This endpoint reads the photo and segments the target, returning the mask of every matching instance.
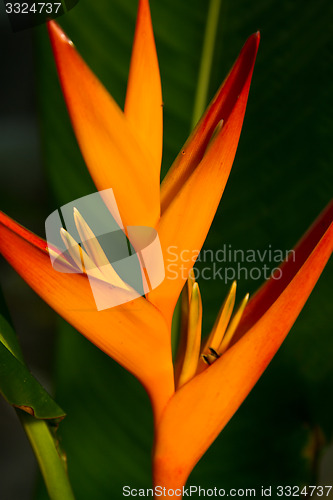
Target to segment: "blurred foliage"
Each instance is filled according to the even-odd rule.
[[[0,393],[6,400],[12,406],[23,410],[39,419],[57,419],[62,418],[66,415],[53,400],[41,385],[28,370],[27,366],[16,358],[9,348],[6,347],[6,344],[0,341]],[[11,330],[9,324],[0,315],[0,332],[1,336]]]
[[[333,13],[333,4],[328,0],[304,2],[300,0],[260,0],[256,2],[223,0],[210,91],[212,96],[227,72],[248,35],[259,29],[262,39],[254,74],[242,136],[231,176],[205,247],[214,251],[229,243],[233,249],[290,249],[329,200],[332,188],[332,114],[332,42],[330,21]],[[328,442],[332,436],[331,394],[333,379],[332,355],[333,343],[329,285],[333,270],[329,265],[291,334],[254,390],[191,475],[189,483],[203,486],[242,487],[282,484],[305,484],[313,482],[316,475],[317,451],[309,452],[309,445],[317,428],[322,429]],[[148,399],[136,380],[61,321],[57,355],[57,400],[68,414],[60,429],[62,444],[68,455],[69,471],[75,493],[80,500],[122,498],[122,486],[145,487],[150,486],[150,456],[152,433],[152,419]],[[165,131],[163,174],[188,136],[208,3],[201,0],[150,0],[161,71],[164,101]],[[86,61],[121,105],[124,101],[137,4],[136,0],[82,0],[60,22]],[[58,81],[45,27],[36,28],[37,81],[45,164],[53,195],[50,211],[65,203],[94,191],[71,129]],[[220,280],[200,282],[204,304],[204,328],[207,332],[227,291],[226,284]],[[262,281],[241,279],[239,285],[240,295],[254,291]],[[46,498],[41,489],[39,499]]]
[[[0,289],[0,389],[0,393],[8,403],[15,407],[23,410],[39,419],[54,419],[58,420],[64,417],[65,415],[61,408],[57,405],[39,382],[30,372],[24,360],[20,346],[15,332],[12,327],[8,316],[8,312],[3,299],[2,291]]]

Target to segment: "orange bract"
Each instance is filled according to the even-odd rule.
[[[139,3],[139,7],[129,75],[127,89],[124,113],[128,120],[132,125],[137,137],[143,149],[147,155],[151,155],[155,174],[159,175],[162,157],[163,133],[163,108],[161,84],[157,57],[151,20],[148,0],[144,0]]]
[[[51,21],[48,26],[53,49],[62,88],[75,133],[85,161],[98,190],[113,188],[124,226],[139,225],[154,226],[159,218],[159,168],[153,160],[151,151],[142,150],[141,137],[136,136],[135,130],[108,92],[87,66],[75,49],[72,43],[55,22]]]
[[[195,377],[177,391],[167,406],[158,427],[155,445],[155,484],[162,484],[170,488],[177,488],[184,484],[193,467],[242,403],[269,363],[291,328],[312,290],[333,250],[333,203],[331,203],[301,242],[294,261],[289,261],[281,267],[283,274],[278,294],[272,295],[271,290],[280,280],[270,279],[257,295],[261,297],[261,306],[256,295],[249,304],[249,313],[234,335],[239,339],[223,355],[204,371]],[[244,325],[249,319],[252,311],[253,319],[246,330]],[[265,296],[267,300],[264,308]]]
[[[173,391],[173,373],[169,333],[164,319],[157,309],[142,297],[114,308],[101,311],[97,311],[87,277],[81,274],[64,274],[53,269],[46,247],[46,242],[23,228],[0,212],[0,252],[33,289],[57,312],[101,349],[131,372],[142,382],[151,398],[156,412],[158,415]],[[111,286],[101,280],[99,284],[100,288]]]

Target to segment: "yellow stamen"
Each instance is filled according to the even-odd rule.
[[[236,330],[242,316],[247,303],[249,298],[249,294],[247,294],[244,298],[239,307],[236,313],[232,319],[227,330],[219,347],[217,351],[221,356],[225,351],[226,351],[229,346],[233,336]]]
[[[83,260],[82,249],[76,241],[68,232],[68,231],[61,227],[60,231],[60,235],[70,255],[77,267],[78,267],[80,271],[84,271],[84,262]]]
[[[105,277],[101,272],[95,265],[88,255],[81,247],[71,235],[65,229],[61,228],[60,233],[62,239],[69,253],[79,270],[84,273],[90,276],[105,282],[108,282]]]
[[[175,364],[175,380],[177,385],[182,369],[186,352],[187,338],[188,323],[189,319],[189,314],[190,298],[192,294],[192,290],[195,280],[193,270],[191,270],[181,295],[181,320],[179,338],[179,344],[177,350],[177,356]]]
[[[189,273],[188,279],[187,282],[188,292],[189,302],[190,304],[192,293],[193,287],[196,282],[193,268],[192,268]]]
[[[189,309],[189,315],[187,333],[187,337],[186,350],[182,367],[178,383],[178,388],[185,384],[187,382],[195,375],[197,368],[199,358],[201,341],[202,304],[201,299],[200,292],[198,284],[194,282],[192,288]],[[189,281],[189,287],[191,284],[190,279]]]
[[[124,289],[125,290],[130,290],[130,287],[121,279],[112,266],[109,261],[97,239],[95,235],[78,210],[74,207],[74,220],[79,234],[83,244],[93,264],[92,268],[96,268],[101,272],[104,277],[112,286]],[[90,268],[88,273],[92,275]]]
[[[205,344],[203,351],[205,355],[209,353],[209,347],[217,351],[221,343],[229,322],[231,317],[232,312],[234,307],[236,294],[236,288],[237,286],[236,281],[234,281],[226,298],[220,309],[219,313],[216,320],[212,330]]]
[[[49,247],[47,247],[47,252],[48,250],[49,255],[53,260],[57,262],[57,264],[61,264],[68,268],[69,267],[76,270],[76,266],[75,268],[69,260],[65,258],[61,252],[58,252]]]

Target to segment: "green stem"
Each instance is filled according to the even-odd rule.
[[[44,420],[39,420],[27,414],[26,412],[17,410],[18,415],[30,442],[36,457],[48,491],[51,500],[75,500],[69,481],[65,466],[63,461],[57,450],[54,439],[47,424]]]
[[[208,12],[201,60],[197,87],[192,118],[192,129],[194,127],[204,111],[207,103],[207,98],[212,64],[213,60],[214,48],[217,30],[221,0],[210,0]]]

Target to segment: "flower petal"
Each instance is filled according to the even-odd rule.
[[[313,241],[318,241],[323,235],[333,220],[333,201],[331,201],[310,227],[283,264],[279,268],[280,270],[274,278],[272,277],[267,281],[263,285],[250,300],[246,307],[238,327],[232,339],[231,345],[237,341],[246,331],[250,329],[253,325],[267,310],[274,302],[289,283],[309,256],[313,248]]]
[[[300,312],[312,290],[332,252],[333,246],[333,224],[331,224],[322,237],[311,239],[311,252],[300,268],[296,262],[297,272],[273,303],[245,335],[221,357],[206,370],[183,386],[170,401],[167,406],[157,429],[154,466],[155,484],[175,488],[183,485],[194,466],[235,412],[253,387],[278,349]]]
[[[166,274],[164,283],[149,294],[149,300],[161,310],[168,321],[171,321],[172,314],[180,292],[194,263],[192,258],[195,251],[199,252],[204,242],[218,206],[232,166],[240,135],[245,112],[253,69],[259,41],[259,35],[253,35],[246,44],[236,65],[212,104],[185,150],[185,156],[189,156],[188,161],[180,161],[174,172],[173,188],[169,191],[175,197],[166,205],[157,228],[163,252]],[[207,148],[208,142],[217,125],[218,131]],[[218,125],[223,118],[223,127]],[[202,159],[204,146],[206,151]],[[200,161],[199,165],[193,160]]]
[[[221,120],[225,123],[228,119],[249,77],[251,78],[252,73],[260,40],[259,32],[249,37],[230,72],[224,81],[204,114],[191,134],[173,164],[163,181],[161,187],[161,210],[163,214],[186,181],[188,179],[204,156],[207,147],[213,135]]]
[[[124,112],[129,121],[132,125],[136,132],[136,136],[146,154],[150,153],[152,157],[155,169],[159,172],[161,163],[162,154],[163,132],[163,109],[161,83],[151,18],[148,0],[140,0],[139,3],[136,28],[131,61]]]
[[[152,401],[157,416],[173,391],[173,370],[169,337],[165,322],[158,311],[142,297],[113,308],[97,311],[88,279],[84,274],[65,274],[54,270],[51,264],[45,241],[34,235],[1,212],[0,213],[0,252],[28,284],[56,311],[98,347],[135,375],[145,387]],[[107,292],[109,285],[96,279],[96,286]],[[122,290],[114,289],[118,293],[127,293]]]
[[[159,192],[159,171],[152,160],[150,150],[147,155],[139,143],[134,130],[118,106],[103,86],[82,59],[75,49],[72,43],[54,21],[50,21],[48,25],[50,37],[62,88],[74,130],[82,153],[88,168],[98,190],[113,188],[122,221],[125,226],[132,225],[154,226],[158,220],[160,211]]]

